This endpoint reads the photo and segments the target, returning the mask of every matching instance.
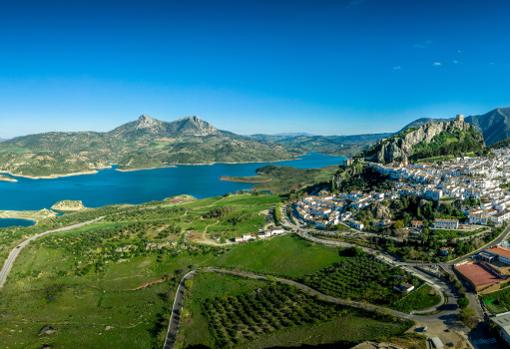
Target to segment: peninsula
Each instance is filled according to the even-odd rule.
[[[0,173],[0,182],[9,182],[14,183],[18,182],[18,180],[14,178],[8,176],[2,175]]]

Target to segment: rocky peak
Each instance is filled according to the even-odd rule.
[[[143,114],[138,118],[136,126],[137,129],[153,129],[158,127],[161,126],[162,122],[155,119],[147,115]]]
[[[183,135],[204,136],[213,134],[218,133],[217,129],[207,122],[201,119],[196,116],[190,116],[179,120],[175,121],[175,131]]]
[[[429,144],[435,137],[444,132],[453,134],[457,131],[467,131],[470,125],[465,122],[463,115],[458,115],[455,119],[447,121],[431,121],[423,123],[419,126],[405,129],[388,139],[382,140],[371,149],[367,157],[369,160],[382,163],[403,162],[407,162],[408,158],[413,154],[414,147],[421,143]]]

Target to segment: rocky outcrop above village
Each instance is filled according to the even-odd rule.
[[[414,158],[418,157],[414,155],[420,154],[424,157],[429,156],[449,155],[456,148],[469,151],[478,151],[480,147],[483,147],[483,138],[479,132],[470,125],[464,121],[463,116],[457,116],[454,120],[448,121],[433,121],[427,122],[415,127],[410,127],[389,138],[382,140],[376,144],[370,149],[364,153],[365,159],[375,162],[386,163],[406,162]],[[446,145],[461,144],[459,147],[454,146],[449,149]]]

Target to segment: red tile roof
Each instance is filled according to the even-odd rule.
[[[497,246],[492,248],[485,250],[491,253],[496,255],[501,256],[508,258],[510,258],[510,250],[508,249]]]
[[[477,287],[482,286],[486,286],[498,283],[502,280],[486,270],[480,264],[472,263],[466,263],[455,266],[455,269],[461,273],[464,277],[471,281],[471,283]]]

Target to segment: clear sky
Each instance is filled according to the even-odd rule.
[[[306,131],[321,134],[349,134],[394,131],[418,117],[447,117],[458,113],[471,114],[485,112],[496,107],[510,105],[510,31],[508,27],[509,1],[485,0],[272,0],[90,1],[18,1],[2,2],[0,9],[0,138],[52,130],[109,130],[144,113],[163,120],[171,120],[188,115],[197,115],[221,128],[244,134]]]

